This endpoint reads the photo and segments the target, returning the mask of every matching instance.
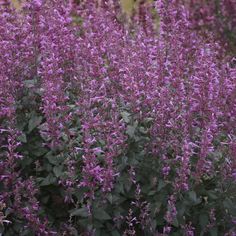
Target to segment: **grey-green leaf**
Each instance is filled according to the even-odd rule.
[[[40,125],[40,124],[42,120],[42,116],[33,116],[29,121],[28,127],[28,131],[29,133],[35,128]]]
[[[61,176],[62,176],[63,172],[62,173],[63,167],[64,166],[55,166],[53,169],[53,171],[55,175],[57,178]]]
[[[110,220],[111,218],[109,214],[105,212],[102,208],[98,208],[94,210],[94,217],[99,220]]]
[[[85,208],[76,209],[71,212],[71,216],[75,216],[88,217],[89,213],[88,215],[88,211],[87,208],[83,207]]]
[[[130,121],[130,114],[128,112],[124,111],[120,113],[122,114],[121,115],[125,123],[129,123]]]

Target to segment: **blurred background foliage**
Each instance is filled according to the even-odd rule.
[[[126,13],[131,14],[134,8],[141,2],[152,2],[152,0],[137,0],[139,1],[133,0],[120,0],[121,5],[123,9]],[[11,0],[12,3],[15,8],[19,9],[21,5],[24,1],[25,0]]]
[[[196,23],[196,29],[203,34],[207,34],[207,36],[212,33],[215,39],[219,40],[226,49],[227,53],[234,56],[236,52],[236,22],[235,24],[236,16],[236,0],[180,0],[179,2],[184,4],[189,7],[191,20]],[[144,8],[154,1],[152,0],[117,0],[114,2],[119,1],[123,12],[126,16],[126,20],[129,19],[134,15],[139,12],[140,4]],[[12,4],[16,9],[20,9],[22,4],[26,0],[10,0]],[[78,4],[86,0],[75,0],[75,3]],[[101,2],[101,0],[91,0],[96,1]]]
[[[12,3],[15,8],[18,9],[20,8],[21,4],[22,1],[18,0],[11,0]]]

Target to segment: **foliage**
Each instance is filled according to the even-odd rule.
[[[120,7],[103,0],[99,6],[94,2],[85,2],[76,7],[70,1],[58,0],[31,0],[26,2],[21,10],[15,11],[6,2],[1,5],[0,20],[0,141],[1,145],[0,178],[0,231],[4,236],[19,235],[94,235],[98,236],[139,235],[212,235],[236,235],[236,194],[235,190],[236,170],[236,73],[234,59],[222,58],[219,45],[210,38],[202,38],[194,29],[188,9],[177,1],[158,1],[155,6],[148,5],[159,19],[158,28],[153,24],[152,15],[148,10],[142,25],[136,17],[132,25],[122,23]]]

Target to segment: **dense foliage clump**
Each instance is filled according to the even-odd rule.
[[[143,6],[141,15],[133,17],[132,22],[125,23],[123,14],[117,1],[84,1],[76,6],[70,1],[58,0],[28,0],[18,12],[5,1],[0,6],[0,146],[0,224],[0,231],[4,236],[19,235],[114,235],[187,235],[216,235],[235,236],[236,228],[236,78],[235,59],[226,56],[213,36],[206,38],[196,30],[196,24],[188,7],[175,0],[160,0],[151,5]]]

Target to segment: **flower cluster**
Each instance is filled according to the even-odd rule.
[[[214,32],[214,35],[226,46],[232,50],[235,50],[235,38],[236,26],[235,28],[236,22],[236,5],[234,0],[224,0],[216,1],[202,0],[200,1],[196,0],[187,1],[187,5],[188,5],[191,17],[190,18],[194,28],[200,30],[204,34],[207,32]]]

